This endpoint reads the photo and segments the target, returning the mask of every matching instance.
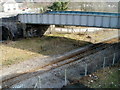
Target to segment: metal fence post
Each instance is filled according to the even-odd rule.
[[[41,85],[41,78],[42,77],[38,76],[38,80],[40,87],[41,88],[42,88]]]
[[[65,70],[65,87],[67,84],[67,80],[66,69]]]
[[[105,63],[106,57],[104,57],[103,65],[103,69],[105,67]]]
[[[34,87],[35,88],[37,88],[37,82]]]
[[[113,59],[112,65],[114,65],[115,61],[115,54],[114,52]]]
[[[85,66],[85,76],[87,76],[87,63]]]
[[[39,75],[38,77],[38,81],[35,85],[34,88],[38,88],[37,87],[39,83],[40,87],[41,89],[41,79]]]

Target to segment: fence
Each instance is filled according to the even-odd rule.
[[[55,76],[62,80],[64,82],[57,82],[57,81],[56,79],[55,83],[60,83],[61,86],[61,83],[64,87],[65,86],[70,83],[77,80],[82,77],[85,76],[86,76],[100,69],[102,69],[109,66],[109,67],[114,65],[119,62],[120,62],[120,53],[119,49],[118,51],[113,53],[111,52],[110,52],[106,55],[105,53],[101,52],[100,51],[101,55],[100,57],[96,56],[97,57],[91,56],[89,56],[94,58],[94,60],[91,59],[91,60],[87,58],[82,59],[84,60],[80,59],[82,60],[76,62],[72,64],[66,65],[62,67],[56,68],[58,69],[56,69],[52,71],[56,73],[52,73],[56,75]],[[46,88],[42,82],[44,82],[44,78],[39,77],[35,78],[38,80],[35,85],[34,88]],[[50,75],[50,79],[52,79],[53,76],[54,78],[54,75],[52,75],[52,77]],[[48,81],[49,83],[49,80]],[[38,85],[40,86],[37,86]]]

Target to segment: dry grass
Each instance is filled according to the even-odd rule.
[[[25,60],[28,60],[35,57],[46,55],[48,56],[53,55],[62,54],[69,51],[73,49],[80,48],[78,47],[84,46],[90,43],[95,43],[100,41],[106,38],[110,38],[108,37],[113,36],[119,33],[117,32],[119,31],[100,31],[102,32],[88,33],[71,34],[66,33],[62,34],[59,33],[51,34],[46,35],[41,38],[31,38],[23,39],[16,41],[8,41],[1,44],[0,43],[1,54],[0,58],[0,62],[2,62],[2,66],[6,66],[11,65],[16,63],[21,62]]]
[[[18,63],[19,62],[21,62],[25,60],[28,60],[35,57],[46,55],[51,55],[62,54],[73,49],[78,48],[87,44],[90,44],[87,42],[81,41],[70,38],[65,38],[61,36],[62,37],[57,37],[57,34],[56,37],[53,35],[46,35],[41,38],[29,38],[16,41],[8,41],[1,44],[0,43],[0,48],[2,52],[1,51],[2,55],[0,58],[0,62],[1,61],[3,66],[6,66]]]
[[[61,36],[74,39],[77,40],[81,40],[93,43],[97,43],[104,40],[105,39],[109,38],[113,36],[115,36],[119,34],[117,29],[115,30],[107,29],[105,30],[93,32],[82,32],[74,34],[68,34],[70,33],[63,34],[65,33],[61,34],[57,33],[59,34],[55,34],[55,36]],[[53,33],[52,35],[54,35]]]

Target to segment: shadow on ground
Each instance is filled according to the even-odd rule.
[[[77,48],[90,44],[92,43],[84,41],[72,39],[63,37],[48,36],[44,36],[40,38],[32,38],[22,39],[17,41],[11,42],[5,42],[4,45],[8,47],[17,48],[17,49],[26,50],[32,52],[39,53],[37,54],[50,55],[61,54],[63,53],[71,50]]]
[[[28,51],[39,53],[44,55],[52,55],[52,54],[56,54],[56,52],[57,50],[62,49],[61,51],[62,51],[63,54],[66,51],[65,49],[67,48],[67,51],[68,49],[70,50],[73,49],[74,46],[75,48],[81,47],[82,46],[90,44],[89,42],[80,41],[79,40],[77,41],[78,40],[68,39],[68,38],[64,38],[64,37],[53,37],[53,36],[45,36],[41,38],[28,38],[28,39],[23,39],[23,40],[16,41],[11,43],[11,42],[9,43],[9,42],[5,42],[4,45],[8,47],[12,47],[12,48],[22,49],[22,50],[27,50]],[[4,76],[4,78],[7,78],[12,76],[13,77],[13,76],[18,76],[22,74],[17,73],[17,74],[13,74],[11,75],[11,74]],[[26,76],[28,79],[30,76],[28,76],[34,74],[38,73],[39,71],[36,72],[29,72],[29,73],[28,72]],[[45,53],[45,50],[47,51],[47,50],[51,50],[51,53],[49,52],[49,53]],[[11,83],[14,83],[14,82],[8,82],[6,84],[11,84]],[[67,48],[68,46],[71,46],[71,47]],[[31,47],[35,47],[31,49]],[[61,48],[66,47],[64,49]],[[17,82],[17,80],[14,81]],[[110,46],[111,44],[109,44]],[[54,53],[52,53],[53,51]],[[64,45],[63,42],[64,42]],[[65,51],[62,50],[65,50]],[[41,49],[41,48],[43,48]],[[17,42],[17,43],[16,42]],[[52,53],[52,54],[51,54]],[[24,77],[25,78],[25,77]],[[81,87],[82,87],[82,86]]]

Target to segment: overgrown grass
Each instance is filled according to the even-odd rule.
[[[23,39],[16,41],[8,41],[1,44],[0,43],[0,48],[2,52],[2,57],[0,57],[1,62],[2,60],[2,65],[5,66],[6,66],[18,63],[18,62],[22,62],[22,61],[31,59],[32,58],[45,55],[49,56],[53,55],[62,54],[73,49],[78,48],[85,45],[89,44],[89,42],[81,41],[77,39],[70,37],[72,38],[67,37],[62,34],[58,34],[56,35],[46,35],[40,38],[36,37],[37,38],[31,38]]]
[[[91,78],[90,75],[82,78],[82,79],[79,80],[80,83],[84,84],[84,85],[89,87],[92,88],[120,88],[120,69],[119,71],[120,67],[120,63],[119,65],[111,67],[108,67],[104,69],[100,70],[99,70],[96,72],[92,74],[91,73]],[[97,79],[93,79],[93,76],[97,76],[99,78]]]

